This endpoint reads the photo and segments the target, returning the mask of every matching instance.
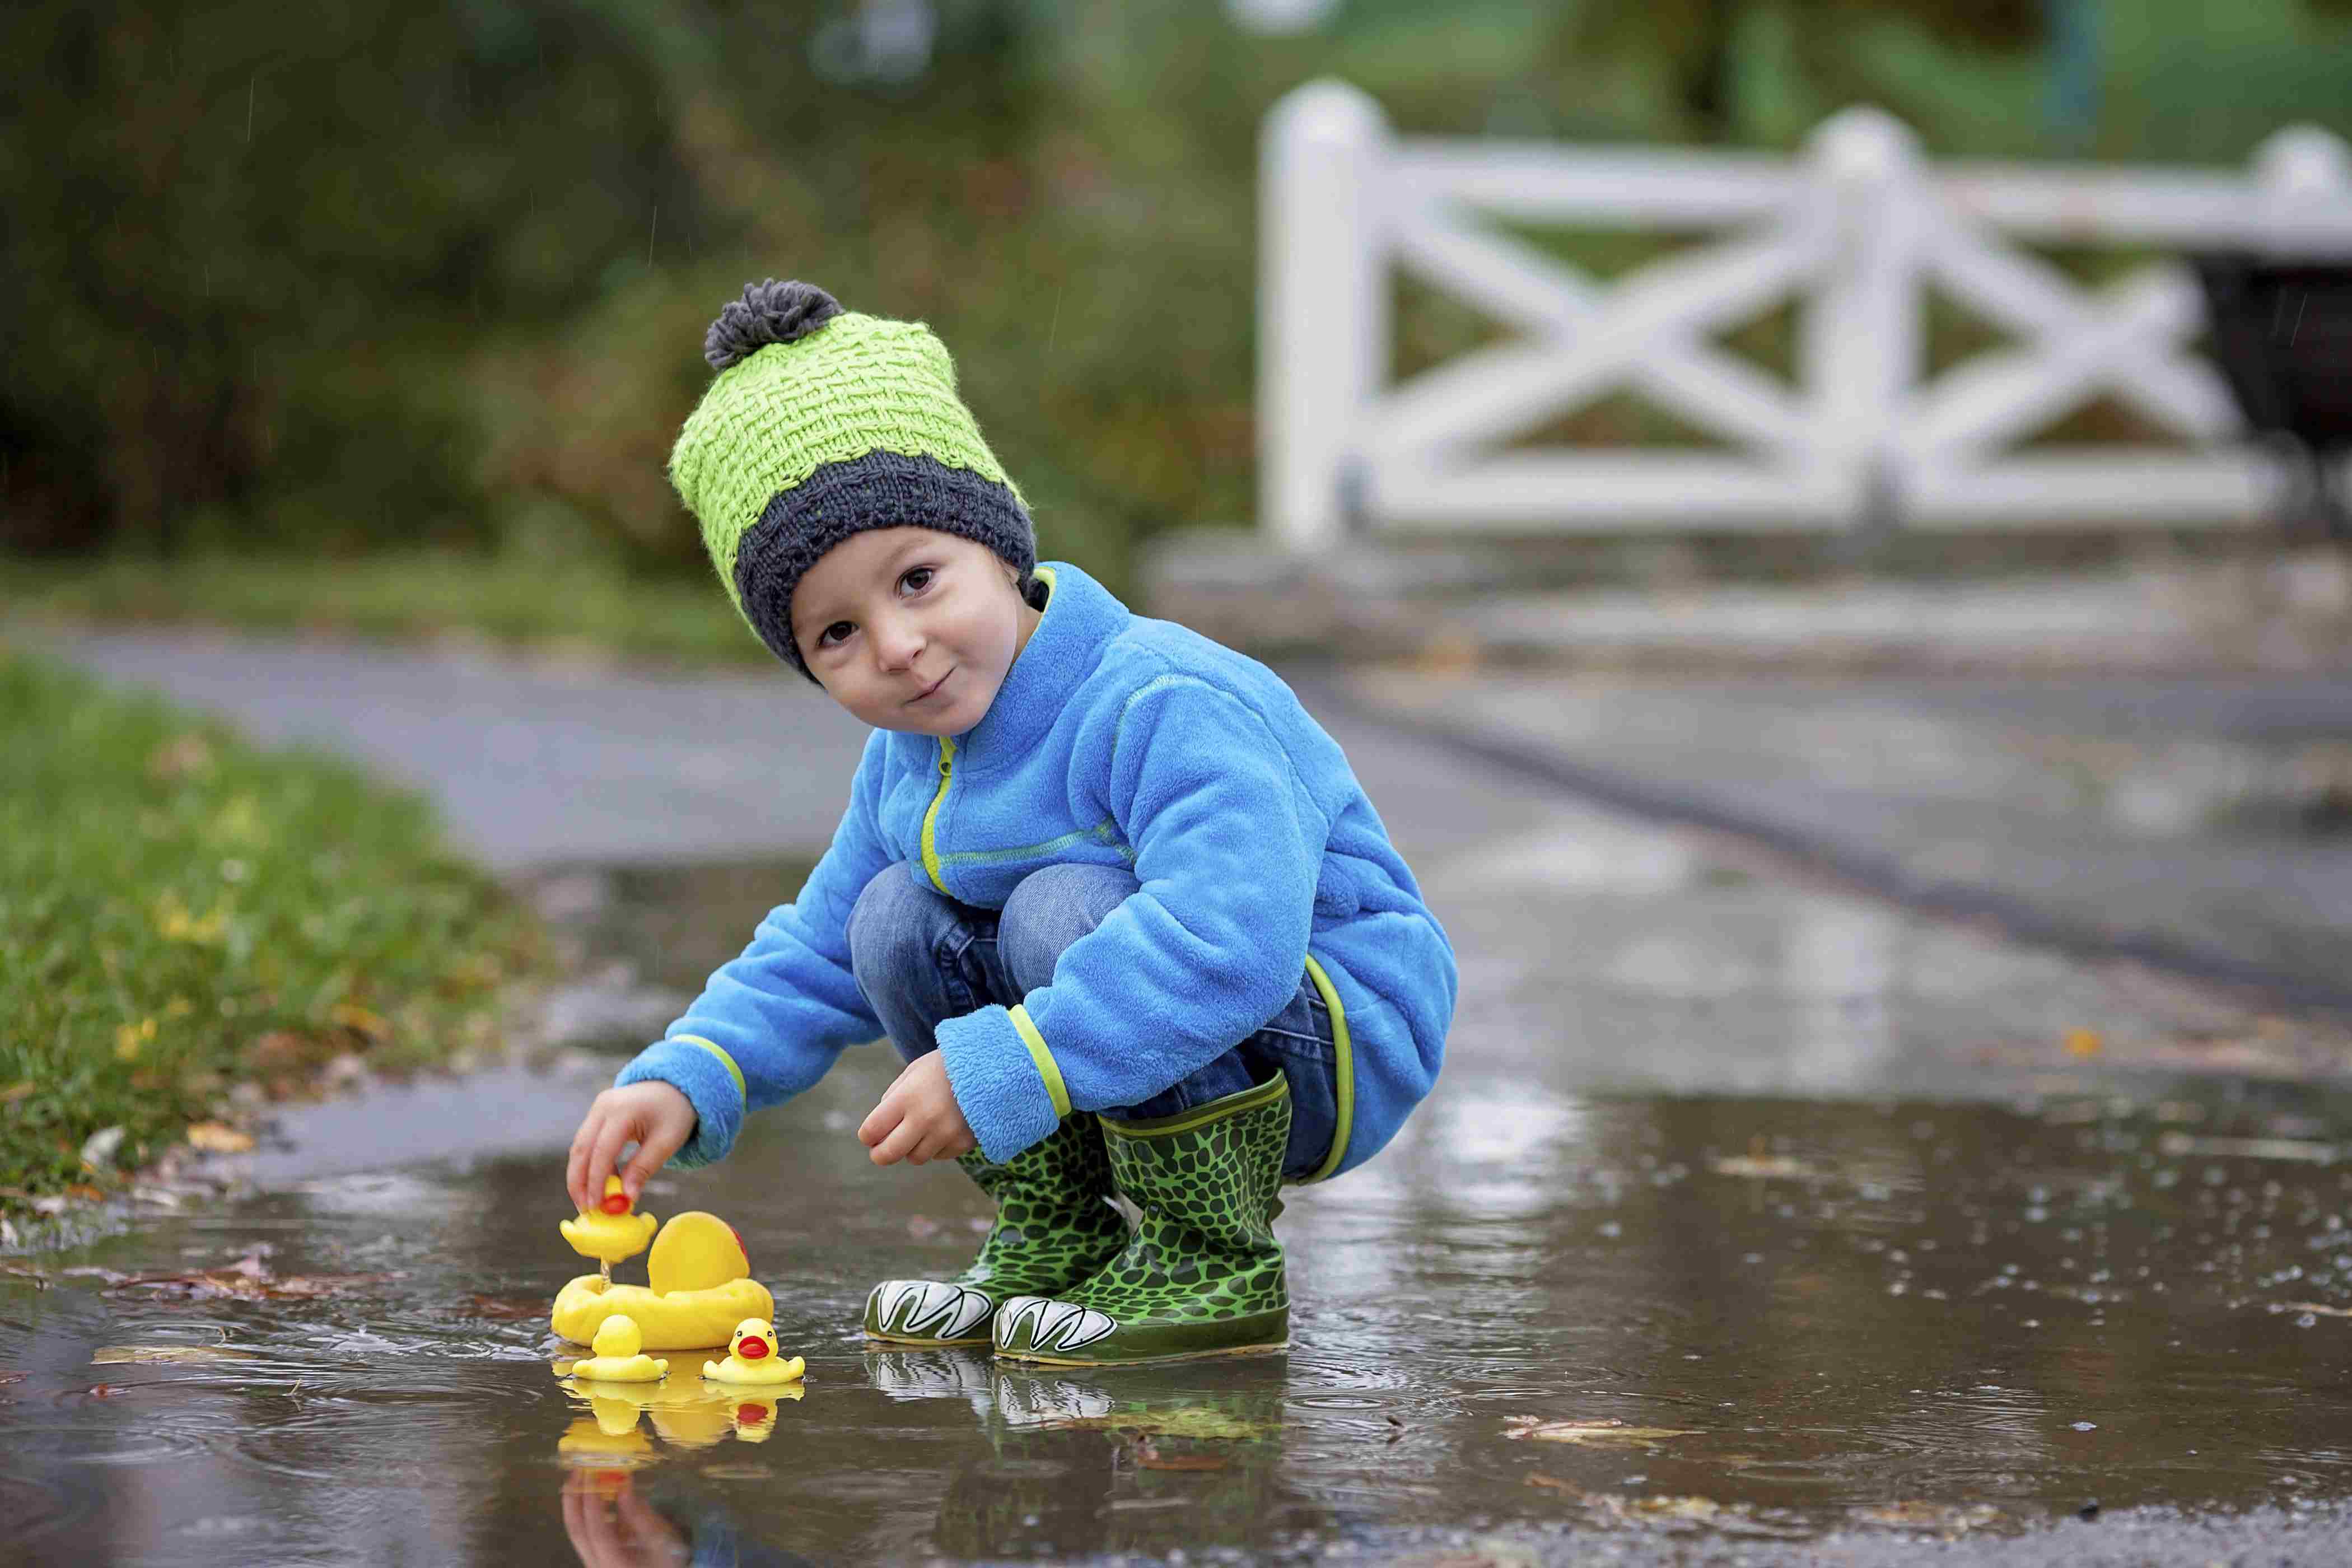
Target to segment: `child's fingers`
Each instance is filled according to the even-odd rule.
[[[625,1117],[614,1115],[606,1118],[600,1125],[589,1158],[586,1182],[593,1195],[583,1207],[592,1208],[601,1202],[605,1176],[617,1173],[623,1148],[638,1131]]]
[[[633,1205],[637,1201],[645,1184],[683,1143],[683,1138],[666,1128],[647,1132],[622,1174],[625,1191]]]
[[[592,1110],[576,1132],[568,1154],[566,1178],[567,1190],[577,1209],[585,1212],[593,1206],[587,1177],[591,1155],[603,1119],[601,1112]]]
[[[920,1142],[924,1130],[920,1122],[912,1118],[906,1118],[899,1121],[877,1146],[874,1147],[871,1158],[876,1164],[887,1165],[908,1157]]]

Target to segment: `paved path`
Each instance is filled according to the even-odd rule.
[[[807,682],[781,675],[721,674],[671,678],[332,641],[279,640],[185,632],[90,631],[46,638],[45,647],[82,667],[226,715],[262,741],[315,742],[369,762],[388,775],[433,793],[456,837],[494,866],[506,870],[549,861],[688,858],[821,847],[835,828],[866,731]]]

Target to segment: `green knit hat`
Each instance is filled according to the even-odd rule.
[[[806,283],[770,279],[746,286],[741,300],[730,301],[706,333],[704,355],[718,374],[680,432],[668,465],[673,485],[699,523],[706,548],[740,613],[770,649],[813,679],[790,634],[790,599],[798,580],[834,545],[858,531],[911,525],[929,528],[980,542],[1019,569],[1024,598],[1035,562],[1034,532],[1025,505],[956,394],[953,363],[941,342],[922,324],[846,312],[824,291]]]

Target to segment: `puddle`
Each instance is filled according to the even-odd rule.
[[[856,1058],[792,1120],[764,1119],[725,1167],[658,1184],[647,1207],[709,1206],[736,1223],[777,1299],[780,1338],[811,1367],[799,1401],[710,1395],[676,1378],[649,1402],[585,1399],[557,1383],[542,1308],[572,1268],[553,1230],[562,1193],[551,1156],[330,1176],[38,1263],[52,1283],[0,1276],[0,1487],[28,1561],[247,1562],[338,1554],[354,1529],[404,1560],[545,1560],[566,1537],[663,1518],[698,1551],[719,1531],[821,1560],[995,1559],[1226,1546],[1276,1555],[1433,1527],[1578,1526],[1795,1538],[1862,1528],[2012,1531],[2100,1504],[2230,1509],[2352,1496],[2351,1398],[2335,1375],[2352,1333],[2352,1117],[2340,1106],[2055,1100],[2029,1111],[1930,1104],[1553,1097],[1503,1079],[1457,1081],[1385,1159],[1289,1206],[1297,1341],[1285,1357],[1075,1376],[1012,1373],[963,1352],[866,1353],[853,1329],[872,1279],[956,1264],[984,1206],[951,1170],[872,1172],[845,1123],[887,1080],[884,1062]],[[253,1256],[276,1277],[341,1282],[315,1297],[168,1299],[68,1269],[215,1269]]]
[[[1428,1556],[1426,1541],[1670,1535],[1754,1552],[1922,1535],[1993,1540],[2100,1509],[2232,1512],[2352,1500],[2351,1395],[2335,1372],[2352,1347],[2352,1096],[2294,1082],[2133,1076],[2055,1093],[1968,1048],[2003,1039],[2003,1005],[2115,1023],[2120,1004],[2096,977],[1957,934],[1679,859],[1592,855],[1577,899],[1501,886],[1455,927],[1489,965],[1531,977],[1552,945],[1583,1001],[1496,981],[1463,1015],[1442,1089],[1378,1161],[1288,1200],[1295,1343],[1284,1356],[1070,1375],[1013,1372],[967,1352],[867,1352],[855,1325],[872,1280],[961,1267],[988,1208],[952,1167],[873,1169],[852,1130],[894,1074],[894,1058],[867,1047],[790,1109],[756,1119],[725,1165],[657,1180],[646,1209],[710,1208],[735,1225],[775,1299],[782,1347],[809,1363],[803,1398],[712,1394],[685,1375],[642,1397],[589,1398],[559,1383],[545,1310],[580,1262],[560,1241],[562,1145],[595,1081],[521,1072],[303,1112],[273,1190],[0,1270],[0,1498],[19,1561],[173,1564],[343,1559],[356,1537],[383,1561],[751,1561],[846,1562],[1149,1556],[1521,1562],[1534,1555]],[[747,873],[564,872],[552,883],[571,928],[642,986],[691,986],[798,878],[773,867]],[[1612,1005],[1726,1081],[1740,1061],[1773,1064],[1775,1095],[1586,1092],[1606,1058],[1649,1055],[1607,1025]],[[429,1162],[383,1167],[425,1125],[506,1131]],[[1494,872],[1465,860],[1432,884]]]

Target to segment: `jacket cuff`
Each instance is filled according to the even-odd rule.
[[[993,1005],[940,1022],[934,1030],[954,1096],[983,1153],[990,1162],[1003,1164],[1052,1133],[1068,1109],[1058,1069],[1033,1024],[1024,1031],[1025,1011]]]
[[[697,1038],[674,1037],[640,1051],[615,1077],[614,1087],[649,1080],[667,1082],[686,1095],[697,1111],[698,1127],[688,1142],[667,1163],[686,1170],[719,1161],[729,1152],[741,1127],[747,1100],[739,1068],[719,1047]]]

